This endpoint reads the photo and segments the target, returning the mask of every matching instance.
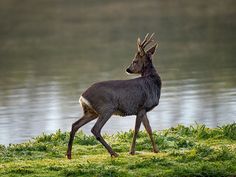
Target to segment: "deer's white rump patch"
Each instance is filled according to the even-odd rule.
[[[83,103],[84,104],[92,108],[92,106],[88,100],[82,96],[81,95],[79,101],[82,107]]]

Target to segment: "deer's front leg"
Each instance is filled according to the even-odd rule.
[[[158,147],[157,146],[153,137],[153,135],[151,127],[149,121],[147,117],[147,115],[144,116],[142,121],[144,126],[146,130],[149,135],[153,148],[153,152],[156,153],[160,152],[159,151]]]
[[[136,117],[135,129],[134,130],[133,139],[130,151],[130,154],[133,155],[135,154],[135,150],[136,140],[140,127],[142,121],[144,116],[146,115],[146,112],[142,110],[142,111],[139,112]]]

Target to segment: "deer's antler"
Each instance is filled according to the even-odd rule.
[[[138,48],[138,50],[144,54],[145,52],[145,50],[144,50],[147,45],[154,41],[153,38],[153,37],[155,33],[152,33],[152,34],[148,39],[149,33],[147,33],[143,41],[141,42],[139,37],[137,42]]]
[[[153,34],[148,38],[150,39],[147,39],[149,34],[149,33],[145,36],[144,40],[141,45],[142,48],[145,49],[145,47],[149,44],[154,41],[153,38],[153,37],[155,33],[151,33]]]

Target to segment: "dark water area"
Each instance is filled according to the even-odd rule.
[[[155,32],[159,47],[154,57],[154,63],[163,81],[162,95],[159,106],[148,114],[153,130],[159,130],[180,124],[188,125],[197,122],[212,127],[236,121],[236,20],[236,1],[232,0],[218,1],[209,0],[199,1],[190,1],[186,0],[174,1],[169,0],[163,1],[70,1],[42,0],[34,1],[26,0],[22,1],[10,0],[0,2],[0,144],[19,143],[27,140],[44,132],[51,133],[58,129],[69,131],[72,123],[83,114],[78,100],[81,93],[94,82],[116,79],[130,79],[138,76],[128,76],[125,72],[126,67],[130,64],[136,50],[136,41],[138,36],[144,37],[147,32]],[[119,131],[126,131],[134,127],[135,120],[133,116],[122,118],[113,116],[103,128],[103,132],[112,133]],[[90,133],[94,121],[82,127],[83,132]]]

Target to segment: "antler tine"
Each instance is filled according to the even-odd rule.
[[[154,41],[153,38],[153,37],[155,33],[152,33],[152,34],[148,40],[144,43],[142,47],[144,48],[149,44]]]
[[[147,33],[142,43],[141,42],[141,47],[145,44],[149,35],[149,33]]]

